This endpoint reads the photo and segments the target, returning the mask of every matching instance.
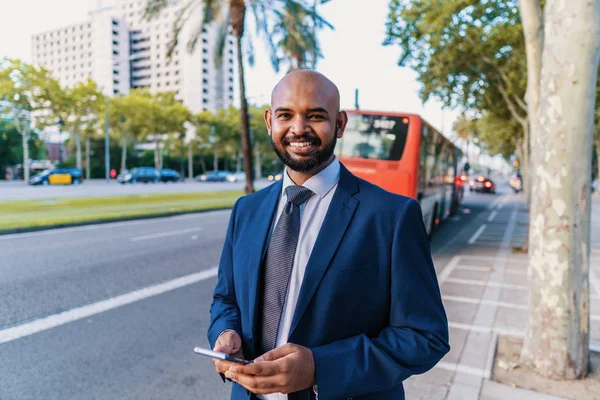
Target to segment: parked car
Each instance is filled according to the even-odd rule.
[[[224,182],[228,180],[228,177],[232,174],[228,171],[218,170],[216,171],[211,171],[200,175],[195,178],[196,181],[207,182]]]
[[[120,174],[117,177],[117,181],[122,184],[131,183],[139,183],[141,182],[146,183],[150,182],[154,183],[158,183],[160,180],[160,174],[155,167],[138,167]]]
[[[482,192],[491,193],[495,193],[496,189],[496,185],[490,178],[480,175],[474,180],[470,180],[470,191]]]
[[[162,169],[160,172],[160,181],[163,182],[176,182],[180,181],[180,173],[172,169]]]
[[[268,180],[273,181],[278,181],[282,179],[282,173],[278,173],[278,174],[268,176]]]
[[[60,167],[45,170],[31,177],[29,181],[29,185],[39,185],[62,184],[70,184],[77,185],[83,183],[83,174],[81,169],[73,168]]]
[[[231,182],[240,182],[245,181],[245,173],[243,172],[234,172],[236,173],[231,173],[227,178],[228,181]]]

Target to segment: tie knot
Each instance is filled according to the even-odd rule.
[[[291,185],[286,188],[286,193],[288,201],[289,201],[298,206],[302,204],[310,198],[314,194],[311,190],[303,186]]]

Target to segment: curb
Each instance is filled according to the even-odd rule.
[[[147,219],[154,219],[181,215],[202,213],[214,211],[230,210],[233,207],[219,207],[215,208],[209,208],[200,210],[190,211],[168,212],[156,214],[111,218],[69,223],[41,226],[23,228],[5,229],[0,229],[0,236],[14,234],[34,232],[65,228],[103,224],[117,222],[123,222]]]

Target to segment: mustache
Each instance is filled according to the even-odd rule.
[[[281,142],[285,145],[289,145],[290,143],[297,142],[308,142],[312,144],[320,145],[321,144],[321,140],[320,139],[317,135],[310,133],[305,133],[307,134],[297,135],[289,135],[283,138]]]

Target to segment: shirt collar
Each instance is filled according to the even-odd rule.
[[[334,155],[334,160],[324,169],[314,176],[309,179],[302,185],[312,191],[321,198],[325,197],[334,186],[338,183],[340,175],[340,164],[338,159]],[[283,174],[282,197],[286,196],[285,190],[288,186],[295,185],[287,173],[287,166]]]

